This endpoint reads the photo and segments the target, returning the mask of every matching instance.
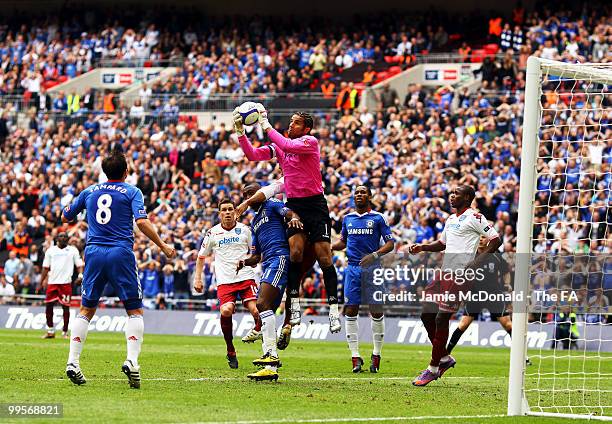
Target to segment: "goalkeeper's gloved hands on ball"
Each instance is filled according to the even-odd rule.
[[[241,115],[238,110],[238,108],[235,108],[233,112],[233,121],[234,129],[235,133],[239,136],[245,135],[245,133],[242,116]]]
[[[272,127],[268,120],[267,113],[267,112],[264,106],[260,103],[256,103],[256,106],[259,113],[259,119],[258,121],[264,131],[268,131],[267,130],[272,128]]]

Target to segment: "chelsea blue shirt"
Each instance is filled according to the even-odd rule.
[[[260,253],[263,260],[276,256],[289,255],[289,247],[287,239],[284,218],[289,211],[282,201],[275,199],[270,199],[262,203],[256,214],[256,215],[251,225],[253,234],[253,244],[256,253]]]
[[[87,245],[118,246],[132,250],[134,242],[133,223],[134,219],[147,218],[144,202],[143,195],[140,189],[124,182],[110,181],[93,185],[82,191],[72,204],[66,207],[63,212],[64,217],[71,221],[83,210],[88,211],[86,216],[88,225],[87,238]]]
[[[346,215],[343,220],[341,238],[347,244],[346,253],[349,265],[359,266],[359,263],[363,257],[378,250],[381,244],[394,239],[389,226],[384,216],[378,212],[373,211],[369,211],[361,215],[356,212],[352,212]]]

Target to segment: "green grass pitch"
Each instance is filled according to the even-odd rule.
[[[2,330],[0,337],[0,403],[63,403],[64,419],[36,419],[36,423],[151,422],[236,422],[253,423],[298,422],[401,422],[402,416],[406,421],[484,423],[509,422],[529,423],[558,422],[563,420],[531,417],[510,418],[501,416],[506,412],[509,350],[457,347],[454,354],[459,363],[441,379],[421,388],[411,386],[411,379],[428,364],[429,347],[388,344],[383,348],[381,372],[377,374],[364,373],[356,375],[351,372],[350,355],[345,343],[295,341],[280,355],[283,362],[278,383],[247,381],[246,374],[255,370],[250,361],[260,355],[260,343],[245,346],[239,339],[236,343],[240,365],[238,370],[229,369],[225,359],[224,344],[222,338],[146,335],[141,356],[142,390],[129,390],[126,377],[120,371],[126,353],[123,334],[90,333],[81,360],[81,366],[88,381],[85,386],[75,387],[66,379],[64,371],[68,350],[68,339],[42,340],[40,331]],[[361,352],[368,367],[371,345],[362,345]],[[21,423],[25,420],[1,418],[0,422]],[[610,381],[600,383],[612,390]],[[459,419],[450,416],[470,416]]]

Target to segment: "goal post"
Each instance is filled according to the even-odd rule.
[[[531,56],[527,63],[524,105],[519,198],[514,282],[513,323],[510,361],[507,414],[511,416],[531,415],[612,420],[612,311],[604,296],[612,297],[606,273],[612,272],[605,257],[612,249],[608,242],[608,227],[612,226],[612,201],[609,153],[600,156],[610,139],[612,64],[572,64],[546,60]],[[534,300],[535,279],[548,282],[551,293],[563,296],[564,290],[574,294],[567,301],[545,306]],[[529,352],[533,365],[526,365],[529,320],[546,338],[535,353]],[[580,276],[581,272],[587,276],[584,285],[574,282],[574,274]],[[562,232],[567,226],[574,236],[573,240]],[[591,270],[601,277],[599,281],[589,276]],[[564,276],[570,276],[569,287]],[[566,268],[571,262],[576,268]]]

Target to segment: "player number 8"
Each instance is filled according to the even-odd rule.
[[[96,220],[98,223],[103,225],[109,222],[111,218],[111,212],[110,207],[112,203],[112,199],[111,195],[107,194],[102,194],[98,199],[97,203],[98,209],[96,213]]]

